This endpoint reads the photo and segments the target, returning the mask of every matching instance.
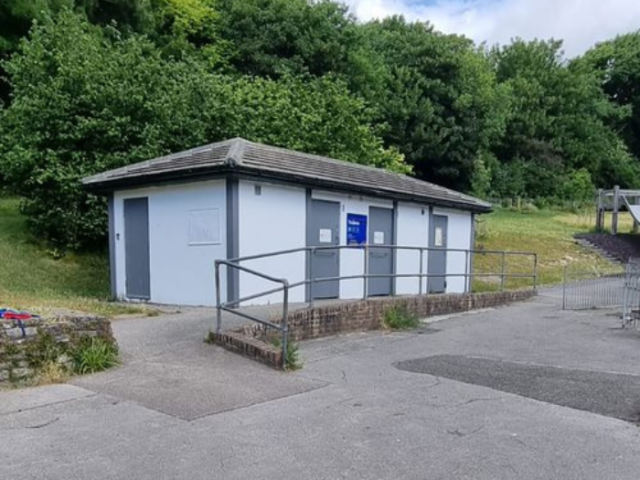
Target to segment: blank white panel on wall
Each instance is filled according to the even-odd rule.
[[[219,244],[221,241],[220,208],[212,208],[210,209],[192,210],[188,212],[188,244],[191,246]]]

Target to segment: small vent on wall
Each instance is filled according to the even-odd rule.
[[[262,186],[260,185],[254,185],[254,192],[256,196],[260,196],[262,193]]]

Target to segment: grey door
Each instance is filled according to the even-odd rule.
[[[150,300],[150,274],[149,241],[148,198],[129,198],[124,200],[124,229],[125,251],[126,293],[127,298]]]
[[[448,216],[433,215],[430,222],[429,247],[433,249],[428,252],[428,274],[433,276],[428,277],[428,293],[444,293],[446,290],[446,266],[448,226]]]
[[[370,244],[369,251],[369,274],[376,275],[393,274],[394,265],[393,256],[393,250],[390,248],[376,248],[377,245],[393,245],[393,210],[386,208],[370,207],[369,212],[369,226],[368,243]],[[380,296],[391,295],[393,282],[392,277],[376,277],[368,279],[368,296]]]
[[[307,246],[324,247],[329,247],[333,245],[339,245],[340,239],[340,203],[320,200],[310,200],[310,204],[307,221]],[[315,252],[309,256],[310,263],[307,267],[309,274],[316,278],[339,277],[339,249],[323,249]],[[309,295],[315,299],[332,298],[339,298],[339,280],[318,282],[309,287]]]

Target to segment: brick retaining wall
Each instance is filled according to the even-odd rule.
[[[289,339],[296,341],[319,338],[348,332],[377,330],[382,328],[385,313],[389,308],[400,307],[421,318],[495,307],[529,299],[537,294],[531,290],[514,290],[514,291],[460,294],[431,295],[375,298],[359,301],[322,306],[292,312],[288,317]],[[264,363],[277,367],[281,365],[281,352],[271,344],[271,340],[277,339],[280,333],[258,324],[252,324],[244,327],[223,333],[214,339],[215,343],[236,352],[244,354]]]
[[[0,384],[4,382],[15,382],[27,379],[33,376],[44,361],[49,361],[54,346],[56,351],[66,351],[71,352],[84,339],[88,337],[99,337],[110,343],[115,343],[109,320],[103,317],[87,316],[57,316],[59,317],[30,319],[21,321],[0,319]],[[68,366],[73,359],[63,354],[54,360]]]

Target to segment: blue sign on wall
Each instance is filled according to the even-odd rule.
[[[351,214],[347,214],[347,245],[363,245],[367,243],[367,215]]]

